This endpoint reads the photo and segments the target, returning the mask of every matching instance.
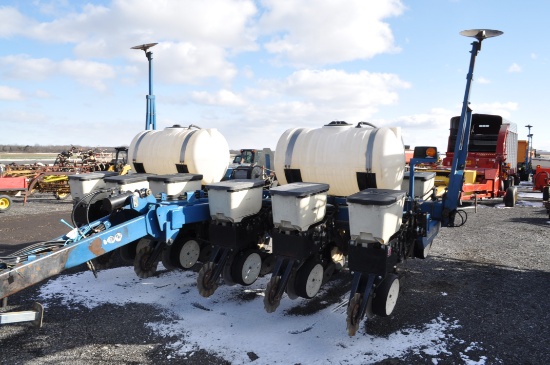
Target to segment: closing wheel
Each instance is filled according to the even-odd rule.
[[[255,250],[247,250],[242,252],[235,257],[231,266],[231,276],[233,281],[238,284],[246,286],[250,285],[255,282],[259,275],[262,265],[262,260],[260,254]]]
[[[210,297],[214,293],[218,286],[217,280],[211,280],[214,273],[214,263],[210,261],[204,265],[199,272],[197,280],[197,287],[200,295],[204,297]]]
[[[11,198],[9,196],[5,195],[0,195],[0,213],[5,212],[6,212],[11,208],[12,202]]]
[[[277,296],[278,288],[281,278],[280,276],[272,276],[265,290],[264,303],[264,308],[267,313],[273,313],[279,306],[281,301],[281,297]]]
[[[355,293],[355,294],[348,304],[347,313],[347,317],[346,321],[347,325],[347,331],[349,336],[355,336],[360,324],[361,320],[360,315],[359,317],[360,312],[361,302],[362,301],[360,293]]]
[[[136,252],[136,256],[134,262],[134,270],[138,277],[143,278],[147,278],[153,276],[156,272],[159,261],[157,260],[150,262],[150,258],[153,253],[153,247],[149,245],[143,247]]]
[[[385,279],[381,282],[380,286],[375,290],[375,294],[372,305],[373,313],[380,316],[385,317],[389,316],[393,312],[398,298],[400,286],[398,277],[394,274],[388,274]]]
[[[511,187],[508,187],[503,198],[504,203],[506,207],[514,207],[516,204],[517,198],[518,196],[517,187],[513,186],[509,186]]]
[[[163,245],[165,246],[162,251],[161,256],[161,261],[164,267],[168,270],[175,270],[179,268],[179,266],[173,259],[173,255],[172,250],[173,252],[174,247],[173,245],[169,246],[167,245]]]
[[[322,264],[315,260],[310,260],[303,265],[297,272],[294,287],[297,295],[301,297],[306,299],[310,299],[314,297],[318,292],[320,288],[323,281],[324,274],[324,270]]]

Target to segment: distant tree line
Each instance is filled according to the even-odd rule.
[[[0,145],[0,152],[11,153],[59,153],[63,151],[67,151],[74,147],[80,150],[87,151],[91,149],[100,152],[115,152],[114,147],[95,147],[76,145],[14,145]]]

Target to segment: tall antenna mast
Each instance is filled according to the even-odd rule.
[[[152,78],[153,74],[152,69],[152,52],[147,50],[150,48],[158,44],[159,43],[150,43],[132,47],[130,48],[133,49],[143,50],[148,60],[149,66],[149,93],[146,97],[146,120],[145,129],[148,130],[150,129],[155,130],[156,128],[156,116],[155,97],[153,94],[153,85]]]

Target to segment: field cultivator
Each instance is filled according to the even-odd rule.
[[[2,173],[0,179],[0,192],[6,191],[1,187],[9,182],[3,178],[24,178],[26,181],[24,188],[20,183],[18,189],[9,191],[9,195],[24,194],[24,203],[27,203],[27,198],[37,192],[42,193],[51,193],[57,200],[65,199],[70,193],[70,187],[68,181],[68,175],[87,173],[98,171],[112,171],[121,174],[128,173],[129,167],[126,163],[127,157],[127,147],[117,147],[115,158],[113,158],[112,153],[98,152],[93,150],[80,150],[73,146],[69,151],[64,151],[58,154],[53,165],[46,165],[39,163],[19,165],[14,163],[2,167]]]

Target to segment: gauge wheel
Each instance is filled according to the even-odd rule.
[[[372,305],[373,313],[379,316],[386,317],[390,315],[393,311],[395,307],[399,294],[400,284],[397,275],[393,274],[388,274],[375,291],[375,294]]]
[[[359,314],[361,305],[361,301],[362,301],[360,293],[355,293],[353,297],[350,301],[348,305],[347,312],[347,317],[346,321],[347,327],[347,331],[349,336],[355,336],[361,322],[361,318],[359,318]]]
[[[156,273],[159,260],[157,260],[150,262],[150,258],[153,253],[153,248],[150,244],[146,246],[142,246],[136,253],[136,256],[134,260],[134,270],[137,276],[141,278],[148,278],[152,276]]]
[[[116,255],[115,254],[118,249],[111,251],[99,256],[92,260],[93,262],[93,266],[94,266],[96,270],[102,270],[111,268],[113,266]]]
[[[6,212],[10,209],[12,205],[12,201],[10,197],[6,195],[0,195],[0,213],[5,212]]]
[[[224,282],[225,285],[232,286],[236,285],[232,277],[232,273],[231,272],[233,263],[235,258],[235,254],[233,252],[231,253],[230,253],[224,266],[222,271],[222,275]]]
[[[296,293],[295,287],[296,275],[296,271],[294,270],[293,269],[289,277],[285,291],[287,294],[289,298],[293,300],[298,298],[299,297]]]
[[[63,200],[67,198],[69,194],[70,193],[59,192],[55,191],[57,192],[54,192],[54,197],[58,200]]]
[[[514,207],[516,204],[518,195],[517,188],[518,187],[513,186],[509,186],[506,190],[503,200],[506,207]]]
[[[136,251],[137,241],[134,241],[130,243],[120,247],[119,252],[121,258],[124,263],[129,264],[133,264],[135,259]]]
[[[192,239],[185,239],[182,244],[177,246],[177,248],[174,252],[175,255],[177,255],[177,262],[180,267],[184,269],[189,269],[195,265],[199,259],[201,249],[200,245],[196,240]]]
[[[273,313],[279,306],[281,301],[281,297],[277,296],[278,288],[280,282],[281,276],[272,276],[265,290],[264,303],[264,308],[267,313]]]
[[[214,262],[209,261],[200,269],[197,280],[197,287],[200,295],[204,297],[210,297],[214,293],[218,286],[217,280],[211,280],[214,273]]]
[[[262,264],[262,260],[260,255],[257,250],[250,249],[238,254],[233,261],[231,268],[231,277],[234,282],[244,286],[248,286],[255,282],[259,275],[261,270]]]
[[[320,262],[313,260],[309,260],[297,271],[296,278],[294,288],[297,295],[303,298],[310,299],[314,297],[318,292],[320,288],[323,281],[324,273],[324,269]]]
[[[422,259],[426,259],[432,246],[432,243],[431,243],[425,247],[421,247],[423,246],[422,242],[417,242],[415,245],[414,249],[415,251],[415,257]]]
[[[173,255],[174,245],[167,245],[165,244],[161,254],[161,261],[164,267],[168,270],[172,271],[180,268],[175,261],[174,263]]]

